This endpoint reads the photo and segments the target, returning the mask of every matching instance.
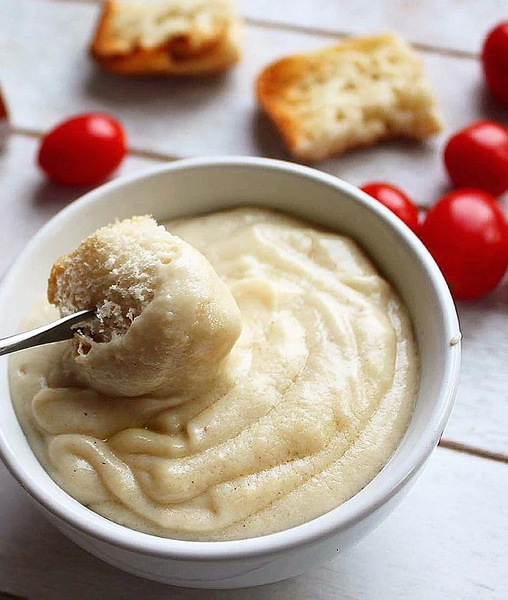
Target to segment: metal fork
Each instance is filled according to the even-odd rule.
[[[94,317],[96,312],[93,310],[83,310],[58,320],[34,329],[4,338],[0,339],[0,356],[8,354],[28,348],[60,341],[72,338],[78,325]]]

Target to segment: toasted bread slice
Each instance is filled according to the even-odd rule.
[[[223,71],[235,64],[240,58],[241,21],[237,15],[232,0],[168,0],[153,2],[144,2],[140,0],[116,1],[112,0],[105,2],[90,50],[92,57],[100,66],[109,71],[126,75],[203,75]]]
[[[278,61],[265,68],[257,78],[256,89],[258,101],[283,137],[290,151],[296,158],[307,161],[316,161],[340,154],[351,148],[375,144],[379,140],[400,137],[423,139],[439,132],[442,126],[430,85],[424,75],[422,63],[404,41],[392,34],[384,34],[373,37],[352,38],[338,45],[311,53],[291,56]]]

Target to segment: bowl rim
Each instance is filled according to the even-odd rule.
[[[59,212],[42,227],[28,243],[9,269],[0,283],[0,300],[9,288],[17,266],[39,241],[56,230],[61,222],[107,195],[112,191],[166,172],[216,167],[237,167],[282,171],[287,175],[309,178],[316,182],[343,193],[364,205],[380,219],[387,222],[415,257],[429,278],[438,299],[443,323],[443,338],[448,347],[443,366],[443,383],[440,394],[436,396],[425,436],[421,434],[404,459],[404,467],[392,472],[389,461],[376,477],[380,484],[374,489],[368,485],[343,504],[312,520],[292,528],[257,537],[227,541],[191,541],[160,537],[131,529],[113,522],[90,510],[67,494],[69,501],[67,505],[47,489],[48,485],[29,472],[16,457],[0,426],[0,456],[11,473],[38,505],[71,527],[91,537],[131,552],[168,559],[202,561],[235,560],[272,555],[293,548],[305,546],[349,528],[377,510],[395,495],[420,470],[437,444],[450,415],[457,387],[460,367],[460,332],[457,314],[448,286],[434,260],[416,235],[385,207],[362,191],[337,177],[309,167],[281,160],[256,157],[230,156],[183,159],[150,168],[106,183],[85,194]],[[49,481],[60,490],[56,483]]]

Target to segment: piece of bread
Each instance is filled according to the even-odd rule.
[[[424,75],[422,63],[406,43],[393,34],[384,34],[372,37],[351,38],[338,45],[314,52],[287,57],[266,67],[257,78],[256,89],[258,101],[283,137],[290,151],[296,158],[306,161],[316,161],[340,154],[354,147],[371,145],[381,140],[399,137],[415,138],[421,140],[439,132],[442,126],[430,85]]]
[[[150,2],[139,0],[118,1],[112,0],[105,2],[90,50],[92,58],[105,70],[125,75],[204,75],[224,71],[240,60],[241,22],[233,4],[233,0],[169,0]]]
[[[108,342],[114,334],[123,335],[134,320],[153,299],[159,278],[158,269],[160,263],[169,263],[176,254],[177,248],[169,233],[149,216],[132,218],[101,228],[83,240],[74,251],[59,258],[53,265],[48,282],[48,301],[59,307],[62,317],[80,310],[95,309],[99,320],[93,323],[91,333],[93,337]]]
[[[75,335],[72,348],[65,367],[82,384],[108,396],[133,397],[143,395],[176,396],[182,400],[215,377],[241,332],[241,314],[231,291],[200,252],[156,223],[152,218],[145,216],[125,220],[101,228],[82,241],[74,251],[59,258],[52,268],[48,283],[48,300],[58,307],[62,316],[86,309],[95,309],[97,318],[82,325]]]

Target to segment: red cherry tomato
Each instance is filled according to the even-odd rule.
[[[494,195],[499,195],[508,190],[508,129],[500,124],[490,121],[482,120],[471,124],[451,137],[446,145],[444,153],[444,161],[449,176],[455,187],[473,187],[485,190]]]
[[[494,29],[490,31],[484,43],[481,57],[484,75],[489,89],[495,98],[508,105],[508,20],[498,24]]]
[[[450,192],[442,197],[429,211],[420,231],[420,237],[436,261],[449,285],[455,299],[471,299],[478,298],[491,291],[504,275],[508,265],[508,223],[496,199],[491,195],[481,190],[467,188]]]
[[[96,184],[103,180],[117,168],[126,154],[126,143],[125,134],[121,125],[114,119],[104,114],[90,113],[75,116],[61,123],[43,137],[38,156],[38,163],[52,181],[57,183],[72,186],[80,186]]]
[[[390,184],[382,182],[372,182],[364,185],[360,188],[365,192],[380,202],[395,214],[411,229],[416,233],[418,229],[418,210],[415,205],[402,190]]]

